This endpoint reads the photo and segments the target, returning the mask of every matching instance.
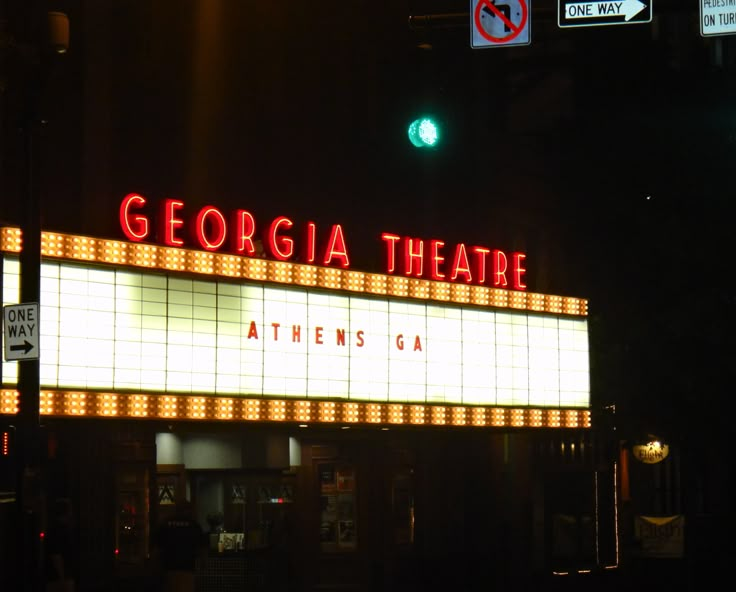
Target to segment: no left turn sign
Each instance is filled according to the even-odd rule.
[[[476,48],[498,47],[518,45],[528,45],[531,41],[529,13],[531,0],[471,0],[470,20],[471,38],[471,47]]]

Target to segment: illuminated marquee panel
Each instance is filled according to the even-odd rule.
[[[307,424],[373,425],[377,427],[420,426],[541,428],[590,428],[590,411],[582,409],[550,409],[444,406],[432,406],[380,403],[275,399],[230,398],[203,396],[178,396],[155,394],[134,394],[81,391],[41,390],[40,410],[41,416],[108,418],[175,419],[214,421],[261,421]],[[18,413],[19,395],[17,390],[5,389],[0,391],[0,414],[12,415]]]
[[[589,407],[587,319],[434,303],[251,282],[229,282],[208,277],[200,280],[152,271],[126,270],[47,260],[41,267],[40,376],[42,388],[116,390],[244,396],[363,400],[402,403],[544,407]],[[16,258],[5,258],[3,303],[17,303],[20,267]],[[17,383],[17,362],[3,364],[3,384]]]

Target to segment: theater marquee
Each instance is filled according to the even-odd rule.
[[[544,410],[577,409],[586,413],[590,403],[587,310],[585,300],[494,288],[494,282],[508,281],[522,288],[522,256],[479,247],[456,246],[450,267],[442,267],[441,245],[415,241],[406,253],[404,275],[370,274],[345,268],[349,258],[345,232],[332,229],[328,245],[339,264],[334,268],[304,264],[286,257],[265,259],[254,256],[190,250],[181,247],[43,233],[40,311],[40,388],[62,393],[66,404],[72,391],[120,394],[126,405],[156,405],[146,396],[139,400],[129,393],[185,397],[191,415],[193,398],[248,402],[240,413],[245,418],[255,399],[279,399],[296,412],[318,402],[321,414],[326,401],[351,403],[356,415],[383,417],[392,412],[408,421],[448,423],[451,417],[479,425],[502,425],[513,416],[548,417],[544,424],[559,423],[559,414],[546,415]],[[3,305],[19,301],[19,230],[2,228],[3,272]],[[383,233],[388,266],[396,265],[397,246],[402,237]],[[17,384],[17,362],[3,362],[3,388]],[[426,279],[417,269],[454,277],[455,282]],[[224,229],[215,226],[208,236],[224,240]],[[131,222],[142,236],[147,224],[140,218]],[[284,248],[273,224],[274,248]],[[475,252],[475,266],[468,262],[462,253]],[[573,410],[570,421],[577,424],[580,419]],[[130,216],[121,209],[121,225]],[[480,262],[489,262],[488,276]]]

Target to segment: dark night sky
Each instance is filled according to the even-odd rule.
[[[278,3],[250,0],[68,0],[48,3],[70,14],[71,50],[51,71],[43,99],[46,127],[41,166],[44,228],[120,238],[116,209],[123,195],[135,191],[154,199],[180,197],[194,210],[204,204],[248,209],[263,223],[282,213],[298,222],[343,223],[355,268],[380,270],[381,231],[527,252],[530,291],[590,298],[594,398],[639,411],[642,424],[676,431],[682,411],[694,402],[719,401],[734,374],[727,357],[733,346],[723,327],[734,326],[730,257],[734,250],[730,203],[736,135],[733,74],[736,49],[732,38],[704,39],[699,35],[697,2],[657,0],[653,24],[564,29],[556,27],[556,0],[533,1],[531,46],[471,50],[468,25],[417,32],[408,27],[409,15],[468,12],[468,1],[335,1]],[[7,90],[3,95],[2,218],[14,220],[20,193],[16,123],[20,81],[5,55]],[[432,154],[413,149],[405,137],[408,121],[423,110],[435,111],[445,123],[446,144]],[[416,48],[421,41],[432,43],[431,51]]]

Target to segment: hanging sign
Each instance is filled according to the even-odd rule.
[[[476,48],[501,47],[505,46],[528,45],[531,40],[529,11],[530,13],[530,0],[471,0],[470,13],[471,47]]]
[[[605,25],[622,25],[648,23],[652,21],[652,0],[620,0],[610,1],[570,0],[558,0],[558,24],[559,28],[572,27],[585,27]]]
[[[733,0],[700,0],[700,32],[703,37],[720,35],[724,35],[736,33],[736,2]]]
[[[657,440],[653,440],[644,444],[637,444],[632,447],[632,455],[638,460],[646,464],[655,464],[664,460],[669,455],[669,446]]]

